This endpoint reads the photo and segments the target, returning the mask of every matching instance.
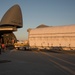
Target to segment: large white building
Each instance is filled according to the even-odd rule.
[[[66,25],[62,26],[58,26],[44,27],[42,28],[38,27],[40,28],[30,29],[28,31],[29,33],[28,38],[30,47],[32,48],[45,49],[49,49],[53,47],[62,47],[64,49],[69,50],[73,49],[74,51],[75,47],[75,25]]]

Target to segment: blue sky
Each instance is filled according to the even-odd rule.
[[[23,28],[19,28],[17,32],[14,32],[18,40],[24,40],[28,39],[28,34],[27,29],[30,28],[35,28],[41,24],[43,24],[51,26],[67,25],[71,24],[75,24],[75,0],[0,0],[0,21],[1,19],[7,10],[12,6],[16,4],[19,4],[21,8],[23,17]]]

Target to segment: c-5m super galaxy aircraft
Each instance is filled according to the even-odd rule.
[[[3,43],[9,45],[7,44],[12,44],[17,40],[14,34],[13,35],[13,31],[17,31],[17,28],[22,28],[23,26],[22,14],[20,6],[17,4],[13,6],[4,14],[4,15],[1,20],[0,25],[0,43]]]

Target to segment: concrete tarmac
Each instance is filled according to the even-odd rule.
[[[4,53],[3,52],[0,56],[0,75],[75,75],[75,54],[58,53],[51,52],[37,51],[21,51],[12,50],[8,51]]]

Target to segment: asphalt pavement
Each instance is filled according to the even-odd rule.
[[[0,56],[0,75],[75,75],[75,54],[58,53],[53,52],[37,51],[18,51],[14,49],[15,50],[11,50],[4,52],[3,51],[1,55]]]

